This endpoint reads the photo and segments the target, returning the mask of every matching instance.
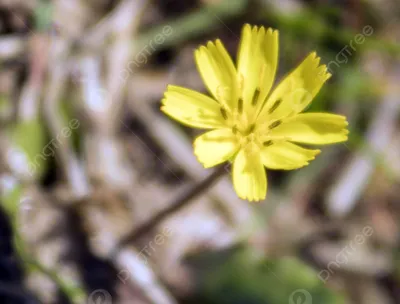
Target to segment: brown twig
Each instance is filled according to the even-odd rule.
[[[137,228],[135,229],[119,242],[111,256],[114,257],[118,252],[122,248],[130,242],[137,240],[151,230],[170,215],[183,208],[189,205],[193,200],[196,197],[206,190],[215,182],[226,173],[226,169],[224,166],[220,166],[211,174],[199,183],[191,187],[187,190],[183,192],[181,196],[176,199],[173,203],[167,204],[168,207],[160,211],[156,214],[149,220]]]

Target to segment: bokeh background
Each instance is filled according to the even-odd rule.
[[[400,3],[396,0],[278,0],[54,0],[0,0],[0,303],[33,303],[278,304],[400,303],[400,191],[399,61],[400,47]],[[232,188],[228,166],[206,171],[194,157],[191,144],[198,131],[183,127],[160,113],[160,101],[167,84],[174,84],[205,92],[193,59],[194,49],[212,39],[220,38],[235,59],[241,30],[244,23],[270,26],[280,31],[280,55],[278,79],[297,65],[311,51],[316,50],[333,75],[307,111],[328,111],[347,115],[351,134],[347,143],[323,147],[321,155],[306,168],[290,172],[268,170],[269,188],[266,201],[255,204],[238,199]]]

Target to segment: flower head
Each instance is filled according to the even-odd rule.
[[[346,128],[347,124],[345,116],[323,113],[300,113],[306,109],[330,75],[327,71],[327,66],[319,64],[320,59],[314,52],[307,56],[301,64],[284,78],[271,93],[278,63],[278,31],[246,24],[243,28],[236,67],[219,39],[195,50],[195,58],[199,72],[212,97],[207,96],[192,90],[176,86],[169,86],[162,101],[161,111],[184,124],[195,128],[212,129],[196,138],[194,142],[194,153],[206,169],[230,160],[233,164],[232,171],[234,187],[239,197],[251,201],[258,201],[266,197],[267,181],[265,168],[287,170],[297,169],[307,165],[321,150],[302,148],[299,144],[328,144],[346,141],[348,132]]]

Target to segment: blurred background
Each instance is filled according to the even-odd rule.
[[[400,303],[400,139],[399,110],[400,3],[396,0],[190,0],[0,0],[0,303],[18,303],[263,304]],[[210,40],[221,39],[234,59],[243,23],[269,26],[280,30],[280,58],[277,79],[295,67],[311,51],[317,51],[333,76],[322,89],[308,111],[328,111],[347,115],[351,135],[347,143],[323,147],[321,155],[307,167],[296,171],[268,171],[269,188],[266,200],[257,204],[239,200],[232,188],[229,166],[205,171],[193,155],[192,140],[202,131],[186,128],[160,113],[160,101],[168,83],[205,92],[193,59],[193,49]]]

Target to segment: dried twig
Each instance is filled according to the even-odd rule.
[[[155,227],[163,220],[172,214],[181,209],[189,205],[193,200],[196,197],[208,189],[209,187],[226,173],[226,169],[222,166],[220,166],[211,174],[201,182],[191,187],[187,190],[179,197],[173,202],[167,205],[168,207],[160,211],[156,214],[148,221],[136,229],[130,234],[126,237],[120,241],[119,245],[116,247],[114,252],[112,256],[116,254],[120,249],[122,247],[133,241],[137,240],[145,234],[151,231]]]

